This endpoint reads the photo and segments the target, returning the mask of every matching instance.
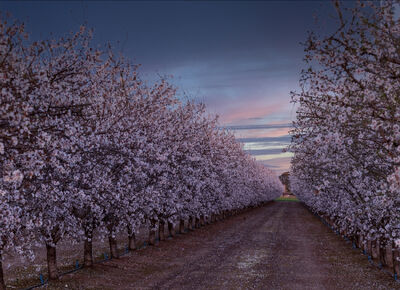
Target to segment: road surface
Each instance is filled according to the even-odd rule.
[[[62,277],[60,282],[46,286],[50,289],[66,288],[73,289],[396,289],[400,289],[400,283],[396,282],[387,274],[370,265],[365,256],[332,232],[298,202],[274,201],[263,207],[255,209],[160,243],[156,246],[141,249],[119,259],[95,265],[94,269],[86,269]]]

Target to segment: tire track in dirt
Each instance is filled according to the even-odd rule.
[[[192,262],[189,267],[185,268],[175,279],[166,279],[157,285],[160,289],[165,287],[169,289],[191,289],[199,287],[204,287],[204,289],[218,289],[234,287],[236,289],[250,283],[247,278],[248,274],[248,265],[259,259],[261,256],[256,254],[258,250],[253,251],[254,238],[266,224],[271,224],[272,220],[266,220],[261,210],[259,215],[254,215],[244,216],[241,220],[237,221],[237,225],[228,228],[217,236],[214,241],[191,258]],[[270,209],[269,215],[276,216],[279,209],[270,206],[265,208]],[[246,259],[241,259],[242,253],[246,253],[250,250],[252,253],[246,256]],[[263,239],[268,238],[263,235]]]

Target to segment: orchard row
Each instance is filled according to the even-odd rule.
[[[343,9],[336,1],[338,28],[332,35],[321,37],[314,33],[310,34],[305,45],[306,54],[305,59],[309,68],[303,71],[301,81],[301,91],[293,94],[293,101],[298,104],[297,118],[293,132],[293,142],[290,149],[294,152],[291,169],[291,187],[295,194],[318,214],[322,215],[344,235],[351,237],[373,257],[381,260],[382,264],[389,263],[384,257],[384,251],[389,248],[393,250],[395,272],[399,273],[398,248],[400,244],[400,64],[400,23],[398,17],[399,1],[381,1],[378,6],[361,1],[352,8]]]
[[[90,43],[91,32],[82,27],[80,31],[60,39],[30,43],[26,37],[23,25],[2,20],[0,27],[0,255],[12,251],[30,255],[30,249],[38,244],[46,245],[50,279],[57,278],[56,255],[56,244],[65,237],[85,241],[85,260],[89,266],[92,260],[91,245],[94,231],[108,237],[112,251],[116,249],[115,234],[124,230],[131,240],[141,224],[149,224],[154,231],[156,224],[173,223],[189,219],[201,219],[258,205],[281,195],[282,185],[274,174],[245,153],[233,134],[221,128],[216,118],[206,113],[204,105],[178,98],[175,88],[164,79],[151,84],[142,80],[135,66],[121,56],[117,57],[109,46],[103,49],[93,48]]]

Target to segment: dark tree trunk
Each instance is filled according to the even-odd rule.
[[[59,277],[56,260],[56,247],[46,244],[47,255],[47,259],[48,269],[49,280],[57,280]]]
[[[361,251],[362,249],[365,253],[366,249],[366,241],[364,236],[361,236],[360,242],[361,244]]]
[[[363,249],[362,244],[362,238],[361,234],[357,236],[357,244],[358,248]]]
[[[184,228],[185,230],[184,225],[184,221],[185,223],[184,219],[180,219],[179,228],[179,233],[182,234],[184,233]]]
[[[372,242],[373,241],[369,240],[368,239],[366,247],[366,251],[368,256],[372,257]]]
[[[110,234],[109,239],[110,252],[111,258],[113,258],[118,259],[119,257],[117,247],[117,243],[116,238],[111,235]]]
[[[92,239],[90,238],[91,239],[86,238],[84,242],[84,267],[92,267],[93,265],[93,258],[92,243]]]
[[[371,245],[372,249],[372,259],[376,260],[379,259],[380,255],[379,254],[379,246],[377,242],[377,240],[373,240]]]
[[[200,224],[201,226],[205,226],[205,220],[204,215],[201,215],[200,218]]]
[[[156,235],[155,228],[155,221],[153,220],[152,219],[150,223],[149,236],[149,245],[155,245],[155,239]]]
[[[93,264],[93,256],[92,243],[93,233],[91,229],[86,229],[85,232],[84,251],[84,267],[91,267]]]
[[[160,241],[164,241],[165,239],[165,224],[164,220],[160,220],[159,225],[159,239]]]
[[[390,243],[391,244],[387,244],[385,248],[386,250],[386,262],[388,267],[393,268],[393,257],[392,244]]]
[[[132,227],[128,225],[127,227],[128,237],[128,249],[129,251],[133,251],[136,250],[136,238],[135,233]]]
[[[380,240],[379,244],[379,248],[380,262],[382,266],[386,266],[387,265],[386,256],[386,252],[385,248]]]
[[[359,237],[357,234],[354,238],[354,240],[356,247],[359,247]]]
[[[130,233],[132,234],[128,235],[128,250],[131,251],[132,251],[136,250],[136,238],[135,233]]]
[[[196,229],[200,228],[200,220],[197,216],[194,220],[194,226]]]
[[[188,228],[189,230],[193,230],[193,217],[191,216],[189,216],[188,223]]]
[[[4,278],[4,274],[2,264],[2,257],[0,254],[0,290],[6,290],[6,288]]]
[[[369,255],[369,249],[370,249],[368,244],[369,240],[364,239],[363,244],[363,248],[366,254]]]
[[[174,223],[170,222],[168,222],[168,226],[169,236],[174,237],[175,235],[175,230]]]
[[[397,280],[399,278],[400,270],[400,263],[399,258],[400,260],[400,254],[399,250],[396,246],[394,242],[392,243],[393,255],[393,271],[396,276]]]

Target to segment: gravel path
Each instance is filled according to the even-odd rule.
[[[396,282],[388,275],[370,265],[364,255],[353,249],[339,237],[334,234],[298,202],[273,202],[267,205],[230,218],[160,243],[156,246],[136,251],[122,258],[95,265],[94,269],[85,269],[74,274],[63,276],[60,282],[46,286],[50,289],[68,288],[73,289],[400,289],[400,283]]]

